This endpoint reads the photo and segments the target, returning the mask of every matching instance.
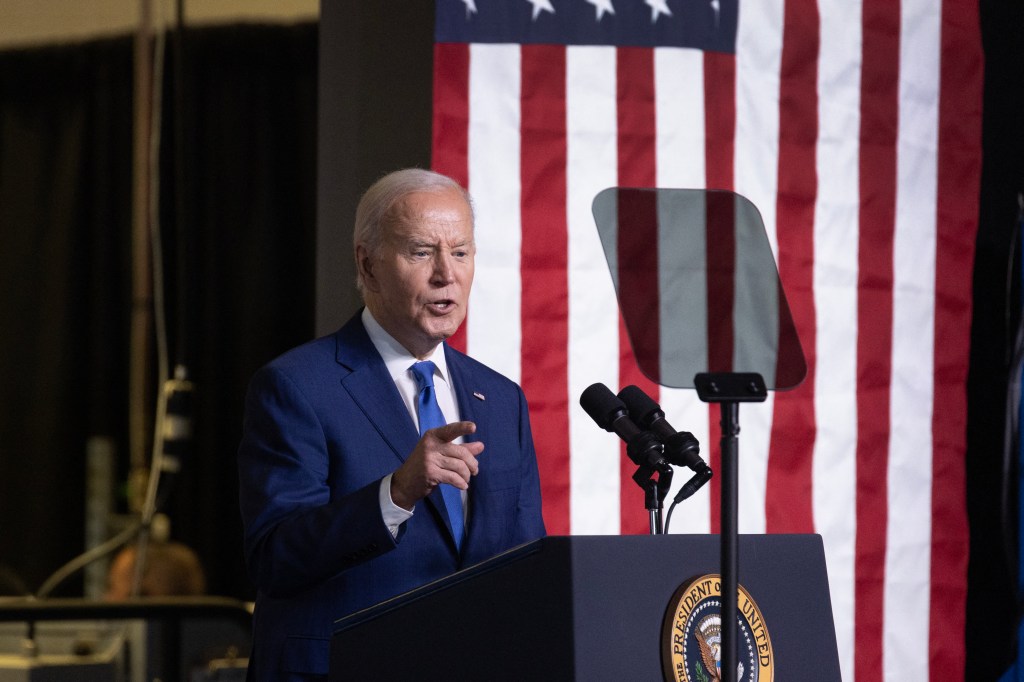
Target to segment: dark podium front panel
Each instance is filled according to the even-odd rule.
[[[662,535],[658,536],[576,536],[544,538],[338,621],[331,649],[331,680],[662,680],[663,625],[677,588],[695,577],[719,572],[719,537],[714,535]],[[814,535],[743,535],[739,537],[740,557],[739,583],[759,607],[772,642],[775,680],[787,682],[841,680],[821,536]]]

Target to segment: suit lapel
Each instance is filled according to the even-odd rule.
[[[397,458],[396,468],[403,462],[417,445],[419,438],[415,424],[410,416],[389,372],[362,324],[360,310],[337,334],[336,361],[351,371],[340,380],[342,387],[388,444]],[[441,492],[436,488],[427,498],[428,505],[432,506],[447,530],[447,537],[454,552],[454,539]],[[459,395],[460,411],[464,409],[462,405],[463,398]]]
[[[445,344],[446,360],[456,393],[461,420],[474,422],[477,428],[475,432],[463,440],[470,441],[480,441],[487,442],[488,416],[487,410],[481,408],[481,399],[475,396],[472,372],[464,361],[464,357]],[[467,502],[469,506],[468,524],[462,547],[463,554],[465,554],[474,534],[474,529],[479,526],[479,499],[477,493],[478,487],[471,482]]]
[[[480,400],[473,397],[472,377],[462,360],[462,356],[446,345],[444,345],[446,360],[455,389],[461,420],[478,422],[478,411],[476,403]],[[466,439],[468,440],[478,440],[479,430]]]
[[[350,370],[342,379],[340,384],[392,449],[399,463],[403,462],[415,446],[418,439],[414,423],[406,410],[402,399],[383,361],[370,340],[357,313],[337,334],[336,358],[338,363]]]

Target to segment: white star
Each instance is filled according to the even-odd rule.
[[[654,24],[662,13],[668,16],[673,16],[667,5],[667,0],[644,0],[647,5],[651,7],[652,11],[651,19]]]
[[[615,14],[613,5],[612,4],[612,0],[586,0],[586,2],[595,6],[596,14],[596,20],[600,21],[604,13],[606,12],[613,15]]]
[[[717,28],[719,24],[720,12],[720,4],[719,0],[710,0],[710,5],[714,13],[715,17],[715,25]]]
[[[462,0],[466,6],[466,10],[467,18],[472,14],[478,12],[477,8],[475,4],[475,0]]]
[[[533,5],[533,10],[532,17],[534,21],[536,20],[542,11],[549,11],[554,15],[555,11],[549,0],[525,0]]]

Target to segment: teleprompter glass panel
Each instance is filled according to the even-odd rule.
[[[783,390],[797,386],[806,375],[806,363],[759,211],[748,199],[732,191],[646,188],[608,188],[594,198],[592,209],[629,337],[641,371],[654,382],[668,387],[691,388],[697,373],[752,372],[761,374],[768,389]]]

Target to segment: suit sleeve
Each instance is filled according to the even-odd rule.
[[[515,544],[521,544],[545,536],[546,532],[542,515],[541,493],[538,466],[526,400],[523,391],[518,388],[519,410],[519,435],[523,454],[521,462],[522,467],[519,499],[515,529],[516,535]]]
[[[246,561],[251,578],[259,590],[274,597],[295,594],[356,565],[393,549],[397,544],[382,519],[378,496],[380,479],[333,500],[328,480],[330,456],[322,425],[315,410],[290,377],[278,369],[264,368],[253,377],[246,400],[243,436],[238,453],[240,505],[244,525]]]

